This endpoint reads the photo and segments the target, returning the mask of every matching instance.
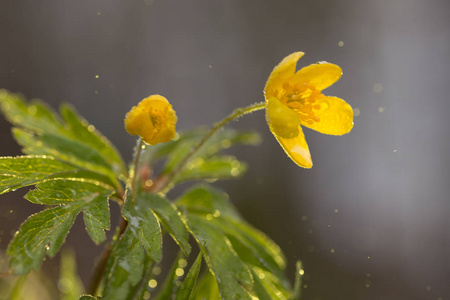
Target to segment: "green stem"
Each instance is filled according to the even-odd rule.
[[[112,249],[114,246],[114,242],[112,243],[107,243],[99,261],[93,272],[93,276],[88,289],[87,292],[92,295],[95,296],[99,286],[105,273],[108,260],[111,254]],[[144,147],[144,143],[142,139],[139,139],[136,146],[134,150],[133,160],[129,172],[129,179],[128,184],[130,189],[130,193],[133,194],[135,190],[136,186],[136,178],[139,177],[135,174],[138,170],[140,157],[142,150]],[[117,242],[126,229],[128,223],[125,219],[121,217],[120,219],[119,234],[119,238],[115,241]],[[123,206],[126,200],[126,197],[123,197]]]
[[[129,178],[129,182],[130,186],[129,186],[131,194],[132,193],[134,193],[136,186],[136,177],[137,179],[136,172],[138,171],[141,152],[145,145],[143,140],[140,137],[134,150],[134,152],[132,164],[130,168],[129,174],[130,174]]]
[[[261,102],[255,103],[246,107],[240,108],[235,109],[232,113],[220,121],[214,124],[210,131],[202,138],[180,162],[171,172],[166,175],[164,183],[157,189],[165,194],[171,187],[172,182],[185,166],[197,153],[202,146],[221,128],[231,121],[239,118],[245,115],[265,108],[265,101]]]

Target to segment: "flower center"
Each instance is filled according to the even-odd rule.
[[[164,114],[163,116],[162,110],[161,110],[157,107],[152,107],[149,111],[149,113],[150,119],[153,125],[155,134],[161,130],[161,128],[165,121]]]
[[[278,89],[275,96],[284,104],[299,114],[302,120],[303,121],[309,124],[320,121],[320,117],[315,114],[314,110],[320,110],[321,106],[317,102],[318,99],[324,97],[320,90],[316,89],[316,87],[308,82],[299,82],[294,84],[288,81],[283,84],[281,92],[280,93]]]

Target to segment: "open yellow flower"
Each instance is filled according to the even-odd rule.
[[[310,152],[302,131],[301,125],[325,134],[336,135],[342,135],[350,132],[353,126],[353,111],[350,105],[340,98],[322,95],[322,91],[337,81],[343,75],[340,66],[326,62],[321,62],[307,66],[296,72],[297,61],[305,54],[301,52],[295,52],[286,57],[274,68],[267,81],[264,89],[266,108],[266,120],[272,133],[290,158],[298,165],[305,168],[312,168],[312,162]]]
[[[166,98],[160,95],[151,95],[141,101],[138,105],[133,107],[127,114],[124,121],[127,132],[132,135],[139,135],[145,143],[152,145],[159,143],[168,142],[174,138],[176,131],[177,116],[171,105]]]

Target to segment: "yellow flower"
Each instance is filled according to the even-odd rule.
[[[132,135],[139,135],[145,143],[152,145],[159,143],[167,142],[173,139],[175,135],[177,118],[176,114],[171,105],[166,98],[160,95],[152,95],[142,100],[137,106],[135,106],[127,113],[124,121],[127,132]]]
[[[350,105],[340,98],[322,95],[322,91],[337,81],[342,76],[342,71],[339,66],[326,62],[321,62],[307,66],[296,72],[296,63],[305,54],[302,52],[295,52],[286,57],[274,68],[267,81],[264,89],[266,108],[266,120],[272,133],[290,158],[301,167],[312,168],[312,161],[308,146],[304,137],[301,126],[304,126],[325,134],[336,135],[342,135],[350,132],[353,126],[353,111]]]

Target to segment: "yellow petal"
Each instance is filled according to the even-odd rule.
[[[314,106],[320,105],[320,110],[313,109],[314,114],[320,118],[320,120],[311,124],[302,121],[302,125],[310,128],[324,134],[337,135],[342,135],[350,132],[353,126],[353,111],[351,106],[342,99],[330,96],[325,96],[315,100]]]
[[[292,138],[298,136],[298,129],[301,123],[300,117],[298,114],[275,98],[272,97],[266,100],[266,120],[272,132],[277,136],[285,138]]]
[[[269,77],[266,83],[264,90],[266,97],[270,97],[275,96],[276,98],[275,92],[277,89],[281,89],[284,82],[294,75],[296,68],[296,62],[305,54],[302,52],[294,52],[286,57],[274,68]]]
[[[299,125],[298,131],[298,135],[293,138],[284,138],[279,136],[274,132],[272,132],[286,153],[295,163],[301,167],[306,168],[311,168],[313,164],[312,165],[312,161],[309,149],[302,130]]]
[[[316,64],[312,64],[308,66],[303,68],[296,73],[292,80],[294,82],[303,82],[307,81],[316,87],[316,89],[321,90],[325,89],[335,83],[341,77],[342,73],[342,69],[337,65],[326,62],[321,62]]]

